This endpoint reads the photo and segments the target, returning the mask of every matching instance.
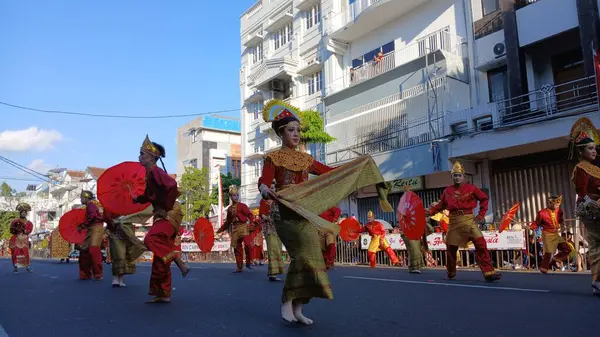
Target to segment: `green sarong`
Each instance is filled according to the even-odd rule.
[[[141,241],[135,237],[135,229],[134,224],[126,223],[124,224],[114,224],[117,228],[116,231],[112,232],[109,238],[110,242],[110,250],[112,261],[112,272],[114,276],[129,274],[135,274],[136,270],[136,263],[138,259],[147,249]]]

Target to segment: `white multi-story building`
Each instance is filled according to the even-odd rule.
[[[281,145],[281,140],[270,130],[270,124],[264,122],[260,114],[265,103],[272,99],[284,100],[304,110],[310,109],[323,112],[322,97],[324,90],[324,74],[323,65],[331,53],[323,46],[324,24],[324,13],[330,11],[331,1],[297,0],[260,0],[241,15],[241,29],[242,65],[240,73],[240,91],[243,108],[242,115],[242,178],[241,199],[252,208],[258,207],[260,199],[257,186],[257,180],[261,173],[263,155]]]
[[[563,193],[567,204],[573,204],[573,189],[568,179],[572,165],[566,159],[567,135],[575,119],[598,111],[592,43],[598,47],[598,0],[300,0],[258,2],[242,15],[242,41],[241,98],[245,108],[242,121],[244,194],[249,205],[258,202],[256,180],[260,173],[260,156],[277,145],[275,136],[256,114],[271,97],[288,99],[302,108],[319,102],[310,101],[313,73],[318,72],[321,105],[327,132],[338,139],[326,146],[325,157],[327,164],[337,166],[364,154],[372,155],[387,182],[392,186],[391,202],[397,204],[404,185],[410,185],[427,204],[438,199],[443,187],[451,183],[448,172],[454,159],[460,159],[471,180],[488,192],[491,201],[487,221],[504,213],[514,202],[522,202],[519,217],[525,221],[532,221],[536,211],[545,206],[545,193]],[[341,206],[343,210],[364,220],[368,209],[378,212],[377,201],[371,190],[366,189],[351,196]],[[319,22],[319,37],[306,38],[311,32],[313,22]],[[395,214],[379,214],[384,219],[395,223]],[[599,123],[595,113],[592,121]]]

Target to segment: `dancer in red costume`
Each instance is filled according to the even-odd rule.
[[[376,264],[376,253],[383,249],[386,252],[390,259],[393,265],[398,265],[400,262],[397,256],[391,247],[389,243],[385,237],[386,231],[383,225],[379,222],[375,221],[373,212],[369,211],[367,216],[368,218],[368,223],[362,228],[361,232],[368,232],[371,237],[371,241],[368,249],[368,253],[369,263],[371,268],[375,268]]]
[[[179,192],[177,186],[177,182],[162,169],[157,166],[157,161],[165,156],[165,150],[163,146],[153,142],[152,143],[147,135],[140,150],[139,161],[146,169],[146,188],[144,194],[135,198],[133,202],[144,203],[150,202],[153,207],[153,225],[144,238],[144,243],[154,255],[152,266],[151,277],[149,284],[149,295],[155,297],[146,303],[169,303],[171,295],[171,262],[178,256],[174,249],[174,243],[178,227],[170,222],[168,218],[168,213],[174,210]],[[176,208],[177,213],[181,213],[180,206]]]
[[[334,234],[321,231],[319,231],[321,242],[321,248],[326,268],[328,270],[334,267],[335,260],[336,254],[336,247],[335,242],[336,238]],[[341,208],[333,207],[320,214],[320,217],[328,221],[333,223],[337,223],[341,214]]]
[[[249,223],[254,217],[254,216],[246,204],[239,202],[239,195],[237,186],[231,185],[229,188],[229,194],[232,204],[228,207],[225,221],[221,228],[218,230],[217,235],[227,230],[231,230],[231,244],[234,248],[237,270],[233,273],[238,273],[243,272],[244,252],[246,256],[246,267],[251,270],[251,251],[252,243],[250,239],[249,227]]]
[[[440,212],[446,209],[450,212],[449,218],[448,231],[446,238],[447,250],[447,275],[449,280],[454,280],[456,276],[456,259],[458,248],[465,245],[471,240],[475,247],[475,254],[477,261],[486,281],[491,282],[499,280],[502,276],[494,270],[486,242],[481,231],[475,222],[480,223],[484,221],[486,213],[488,209],[488,196],[475,186],[465,181],[464,169],[458,161],[452,167],[451,173],[454,184],[446,188],[443,192],[439,203],[427,210],[427,215],[430,216]],[[478,201],[480,209],[477,216],[473,216],[473,211],[477,206]]]
[[[31,206],[26,203],[19,203],[16,208],[19,213],[19,218],[11,222],[10,229],[10,233],[13,235],[9,241],[9,248],[11,252],[13,267],[13,273],[18,273],[18,266],[21,264],[25,266],[27,271],[31,273],[29,247],[29,236],[33,230],[33,225],[26,217],[28,212],[31,211]]]
[[[562,196],[551,195],[548,200],[548,207],[538,212],[535,222],[530,228],[534,230],[541,226],[542,230],[542,235],[543,249],[544,253],[541,265],[540,272],[546,275],[550,267],[551,261],[560,266],[568,257],[571,252],[570,246],[560,234],[561,226],[564,226],[564,218],[563,211],[559,208],[562,201]],[[554,256],[558,248],[559,253]]]
[[[81,229],[86,228],[87,232],[84,243],[80,246],[79,267],[79,278],[82,280],[88,280],[92,278],[100,282],[103,278],[103,271],[101,247],[104,237],[104,221],[101,212],[95,202],[95,195],[90,191],[83,190],[80,196],[81,203],[85,206],[86,213],[85,222],[79,226]]]

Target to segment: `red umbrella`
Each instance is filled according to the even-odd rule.
[[[195,222],[194,227],[194,239],[197,244],[202,252],[207,253],[211,252],[214,244],[214,230],[211,224],[208,219],[204,218],[200,218]]]
[[[519,208],[519,203],[515,203],[509,210],[510,211],[506,212],[502,218],[501,223],[499,227],[499,231],[500,233],[504,231],[507,228],[514,218]]]
[[[397,213],[401,229],[406,237],[411,240],[419,240],[424,234],[426,223],[425,214],[425,210],[422,202],[418,195],[411,191],[406,191],[402,196],[398,204]]]
[[[98,178],[97,189],[98,197],[104,209],[109,211],[115,215],[128,215],[142,211],[148,207],[150,203],[142,204],[133,203],[133,198],[141,195],[145,192],[146,180],[146,170],[139,162],[123,162],[108,169]]]
[[[340,232],[339,234],[342,239],[347,242],[352,242],[358,239],[360,235],[361,225],[356,219],[352,218],[345,218],[340,224]]]
[[[82,244],[86,238],[87,228],[80,231],[78,230],[78,226],[84,223],[86,218],[86,213],[85,209],[73,209],[62,215],[59,221],[59,231],[61,236],[67,241],[71,243],[78,244]]]

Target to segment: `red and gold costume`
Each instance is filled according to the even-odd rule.
[[[382,250],[386,252],[390,259],[393,265],[399,264],[399,260],[397,256],[391,247],[388,241],[385,236],[386,232],[385,227],[380,222],[376,221],[369,221],[365,226],[361,228],[361,233],[366,232],[371,236],[371,241],[368,250],[368,255],[369,263],[371,268],[375,268],[376,264],[376,253]],[[372,211],[368,211],[368,218],[372,218],[374,215]]]
[[[284,262],[283,263],[282,243],[278,236],[274,226],[273,221],[270,216],[270,211],[272,200],[267,200],[263,199],[260,201],[259,214],[262,220],[262,228],[267,247],[268,269],[268,276],[271,281],[279,281],[281,280],[275,276],[285,273]]]
[[[82,191],[81,196],[90,200],[85,206],[86,215],[85,222],[80,226],[88,229],[84,243],[80,246],[79,267],[79,278],[83,280],[88,280],[92,278],[100,281],[103,277],[103,271],[101,247],[104,239],[104,221],[99,208],[92,200],[94,199],[93,193],[89,191]]]
[[[244,252],[246,256],[246,264],[247,268],[251,268],[252,256],[252,239],[249,230],[249,223],[254,217],[254,216],[246,204],[239,202],[232,202],[232,204],[228,207],[225,222],[219,230],[219,233],[230,229],[231,244],[234,248],[234,252],[237,268],[236,272],[240,272],[243,270],[244,260]],[[237,187],[232,185],[229,189],[230,193],[237,193]]]
[[[544,255],[542,261],[540,271],[543,273],[547,273],[550,267],[550,263],[553,255],[558,249],[559,253],[554,256],[554,260],[562,262],[567,259],[571,251],[570,247],[560,233],[561,227],[564,223],[564,217],[563,212],[558,206],[562,201],[562,196],[551,197],[549,201],[557,205],[555,209],[546,208],[538,212],[534,224],[530,227],[534,230],[541,226],[542,230],[542,238]]]
[[[182,252],[182,237],[184,233],[184,229],[183,227],[179,227],[179,229],[177,233],[177,235],[174,241],[174,249],[175,253],[179,256],[181,256]]]
[[[334,266],[335,262],[336,252],[336,246],[335,244],[336,236],[332,233],[321,231],[319,231],[321,242],[321,247],[322,253],[326,268],[330,269]],[[320,214],[320,217],[328,221],[336,224],[341,214],[341,208],[333,207]]]
[[[28,271],[31,271],[30,266],[29,237],[33,230],[33,225],[30,221],[26,219],[26,213],[31,211],[31,206],[25,203],[18,204],[16,209],[19,213],[19,218],[12,221],[10,228],[10,232],[12,236],[9,241],[9,249],[11,250],[11,254],[14,271],[16,274],[18,271],[18,266],[21,265],[26,267]]]
[[[262,232],[262,226],[260,222],[260,218],[256,217],[255,218],[252,229],[251,230],[250,239],[252,243],[251,252],[251,256],[252,260],[256,263],[260,263],[264,260],[263,243],[264,238]]]
[[[585,226],[589,248],[588,253],[592,276],[592,286],[594,295],[600,296],[600,168],[591,162],[589,157],[584,153],[594,151],[600,143],[600,137],[596,128],[590,120],[586,118],[580,118],[574,125],[571,130],[570,138],[571,144],[570,158],[576,150],[578,156],[579,162],[574,169],[572,179],[578,196],[576,213],[581,219]]]
[[[486,242],[481,231],[475,221],[483,221],[488,208],[488,196],[475,186],[465,182],[458,186],[455,185],[447,187],[443,192],[440,200],[438,204],[430,208],[428,214],[435,214],[447,209],[450,212],[449,217],[448,232],[446,237],[447,251],[447,271],[449,279],[454,279],[456,275],[456,259],[458,248],[464,246],[471,240],[475,247],[475,255],[479,266],[483,274],[487,281],[494,281],[499,279],[500,275],[494,270]],[[451,174],[464,174],[464,169],[460,163],[456,162],[452,168]],[[479,201],[479,214],[475,218],[473,211],[477,206]]]
[[[136,198],[138,203],[144,203],[151,202],[153,209],[153,224],[151,228],[144,238],[144,243],[153,254],[153,259],[151,277],[149,284],[149,295],[159,298],[170,298],[171,294],[171,274],[170,263],[178,256],[174,249],[174,243],[179,224],[174,224],[168,220],[168,212],[175,211],[181,214],[181,208],[176,201],[179,194],[176,181],[171,177],[162,169],[153,164],[146,172],[146,188],[144,194]],[[158,148],[146,137],[142,146],[141,151],[159,157],[164,156]]]

